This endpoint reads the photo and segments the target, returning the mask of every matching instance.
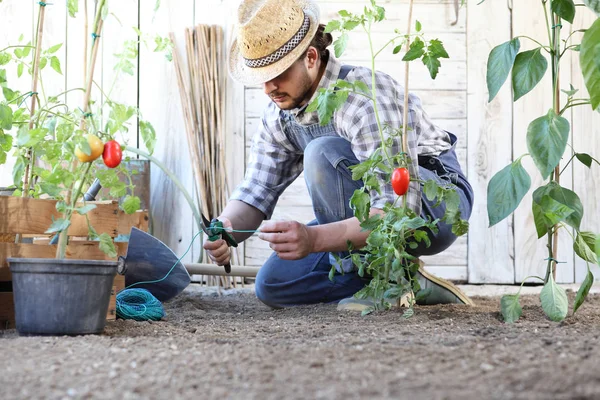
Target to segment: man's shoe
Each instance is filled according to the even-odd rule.
[[[425,270],[421,262],[416,276],[423,291],[431,288],[431,292],[425,297],[416,301],[418,305],[449,304],[454,303],[474,306],[474,302],[463,292],[459,288],[449,281],[435,276]]]

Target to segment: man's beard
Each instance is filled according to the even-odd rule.
[[[298,85],[301,90],[300,95],[292,98],[287,93],[273,92],[270,95],[271,98],[283,95],[287,96],[286,100],[286,104],[275,103],[280,109],[285,110],[291,110],[300,107],[303,102],[309,100],[308,98],[312,84],[309,76],[306,71]]]

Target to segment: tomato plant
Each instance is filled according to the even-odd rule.
[[[390,307],[390,302],[395,302],[406,293],[412,291],[418,297],[423,295],[416,277],[418,268],[417,259],[409,253],[421,243],[430,246],[430,241],[427,232],[437,232],[438,220],[425,220],[407,205],[405,194],[410,190],[411,180],[421,186],[421,190],[429,200],[446,203],[446,213],[443,220],[452,226],[455,235],[464,235],[468,229],[468,223],[460,217],[459,198],[452,184],[439,185],[433,180],[423,182],[416,176],[409,176],[409,167],[418,170],[417,160],[410,157],[407,143],[409,135],[415,135],[407,126],[393,127],[379,119],[376,86],[362,81],[351,82],[339,79],[326,89],[320,89],[316,97],[307,108],[308,113],[317,110],[321,124],[325,124],[331,119],[334,112],[344,104],[350,92],[367,97],[374,107],[380,146],[367,159],[351,167],[353,180],[362,180],[364,186],[353,194],[350,204],[363,229],[369,231],[366,246],[360,249],[360,253],[355,252],[349,243],[350,256],[361,277],[368,275],[372,278],[368,285],[354,295],[359,298],[372,298],[375,302],[372,308],[365,310],[363,314]],[[442,43],[439,39],[427,39],[421,30],[422,24],[416,20],[414,35],[409,30],[405,35],[395,29],[393,38],[380,49],[370,46],[372,82],[375,82],[375,58],[388,48],[394,54],[400,53],[405,47],[403,59],[406,63],[420,59],[432,78],[436,77],[441,65],[439,59],[449,57]],[[334,44],[336,57],[341,57],[348,43],[349,32],[360,26],[366,34],[368,41],[372,45],[371,26],[385,20],[385,9],[370,0],[371,7],[365,6],[363,14],[353,14],[344,10],[339,11],[340,19],[331,20],[324,31],[340,33]],[[397,196],[393,204],[386,204],[383,208],[384,214],[371,214],[371,192],[380,192],[384,185],[390,185]],[[394,141],[403,143],[401,152],[392,155],[391,149]],[[408,102],[408,81],[404,82],[404,101]],[[405,102],[403,117],[399,121],[407,121],[408,106]],[[335,264],[330,271],[330,279],[335,279]],[[403,315],[409,317],[413,312],[412,305]],[[408,27],[413,26],[409,16]],[[413,0],[408,5],[412,9]]]
[[[63,215],[54,221],[46,233],[59,234],[56,258],[64,258],[67,241],[66,233],[74,213],[84,215],[94,208],[94,204],[80,205],[81,193],[98,177],[102,186],[110,190],[110,196],[125,199],[119,206],[129,214],[139,209],[140,199],[133,195],[134,187],[130,175],[136,172],[123,168],[121,148],[115,139],[127,146],[127,132],[133,127],[137,129],[139,119],[139,133],[148,151],[152,153],[157,136],[150,123],[142,119],[137,107],[121,104],[112,98],[112,89],[103,91],[102,101],[91,101],[96,54],[102,35],[103,20],[113,17],[106,0],[97,0],[96,14],[90,25],[92,38],[85,51],[88,69],[82,75],[87,77],[83,87],[74,87],[59,93],[44,93],[41,70],[50,67],[58,74],[62,74],[60,60],[55,54],[62,45],[58,44],[42,49],[43,19],[47,14],[41,12],[41,8],[52,3],[39,2],[38,27],[33,43],[15,42],[0,50],[0,163],[6,162],[8,156],[14,157],[13,180],[16,195],[57,199],[56,209]],[[135,28],[136,40],[125,41],[122,51],[116,51],[114,82],[106,87],[114,88],[116,81],[133,72],[139,44],[150,41],[156,45],[155,51],[166,51],[168,59],[172,47],[169,39],[144,35]],[[107,233],[99,234],[89,225],[89,237],[99,241],[100,249],[114,258],[116,253],[112,239]],[[64,104],[65,94],[72,91],[82,91],[83,102],[78,108]],[[77,1],[68,0],[67,7],[70,18],[75,18],[78,11]],[[15,82],[9,79],[4,65],[12,65],[17,72]],[[32,91],[23,93],[11,88],[32,86]],[[108,169],[97,160],[102,154]],[[21,80],[30,80],[29,84]]]
[[[392,187],[395,193],[399,196],[404,195],[408,190],[410,182],[410,177],[409,172],[407,168],[395,168],[392,174],[391,181]]]
[[[102,155],[103,159],[105,165],[110,168],[114,168],[118,166],[121,162],[122,158],[122,150],[120,145],[116,140],[112,140],[107,142],[104,146]]]
[[[525,36],[516,37],[493,48],[488,57],[487,82],[490,102],[494,98],[512,71],[512,86],[515,102],[531,91],[543,78],[550,66],[552,97],[548,99],[548,111],[530,122],[526,132],[528,153],[520,156],[516,160],[494,175],[487,185],[487,208],[490,227],[508,217],[518,206],[531,187],[531,177],[522,165],[523,157],[531,157],[545,183],[532,192],[532,213],[538,239],[546,236],[548,253],[545,277],[527,277],[541,280],[544,284],[540,297],[543,310],[552,321],[561,321],[568,315],[568,300],[565,290],[555,283],[558,235],[559,229],[565,229],[572,236],[574,252],[587,263],[587,274],[574,300],[573,313],[577,311],[585,299],[594,280],[588,263],[600,263],[600,236],[593,232],[581,230],[583,206],[578,195],[573,191],[559,184],[566,165],[577,160],[592,169],[593,163],[600,164],[597,159],[586,153],[578,151],[569,145],[570,124],[565,114],[571,107],[590,107],[594,110],[600,110],[600,62],[598,58],[600,38],[600,17],[589,26],[582,29],[570,28],[571,33],[564,40],[560,37],[563,24],[573,24],[576,12],[588,12],[585,5],[600,16],[600,2],[593,0],[585,0],[578,11],[574,0],[542,0],[547,30],[547,43]],[[572,87],[562,89],[559,81],[561,61],[568,51],[579,52],[579,63],[588,95],[576,96],[580,89]],[[519,301],[519,294],[504,296],[501,302],[501,312],[506,322],[512,323],[521,316],[522,310]],[[521,51],[521,39],[531,40],[537,47],[532,50]],[[561,105],[561,92],[567,96],[566,104]],[[585,32],[579,43],[575,40],[580,32]],[[560,163],[564,159],[569,161],[561,168]],[[569,60],[566,67],[570,69]]]

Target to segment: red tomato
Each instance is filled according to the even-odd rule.
[[[122,159],[122,152],[120,144],[116,140],[112,140],[107,142],[104,146],[103,154],[102,154],[105,165],[110,168],[114,168],[118,166]]]
[[[405,168],[396,168],[393,172],[391,180],[392,187],[395,193],[400,196],[404,195],[407,191],[409,186],[410,180],[410,176],[408,170]]]

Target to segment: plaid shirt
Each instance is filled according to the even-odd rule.
[[[280,123],[280,110],[272,101],[263,112],[262,121],[253,139],[249,161],[244,180],[235,190],[230,198],[242,201],[257,208],[270,218],[280,195],[296,179],[303,169],[303,150],[295,146],[284,133]],[[368,158],[381,144],[373,105],[371,101],[364,96],[351,93],[344,105],[334,113],[332,122],[337,133],[348,140],[357,159],[361,162]],[[412,177],[418,176],[418,156],[430,155],[437,156],[441,152],[451,148],[450,140],[446,132],[436,126],[422,109],[420,98],[409,93],[408,130],[409,155],[412,161],[409,170]],[[400,129],[402,125],[404,98],[404,88],[384,72],[376,72],[375,79],[378,111],[382,126],[388,125],[395,129]],[[326,68],[318,88],[327,88],[338,79],[341,63],[330,53]],[[386,182],[382,187],[381,194],[371,191],[371,207],[382,209],[385,203],[393,203],[397,196],[393,191],[390,183]],[[421,211],[421,190],[419,182],[411,182],[407,194],[407,205],[419,215]],[[319,123],[318,112],[305,112],[306,105],[291,111],[297,122],[303,125]],[[371,69],[356,66],[344,79],[350,82],[361,80],[371,89]],[[402,146],[400,138],[396,136],[391,148],[387,147],[391,155],[401,152]],[[316,91],[311,101],[318,95]]]

